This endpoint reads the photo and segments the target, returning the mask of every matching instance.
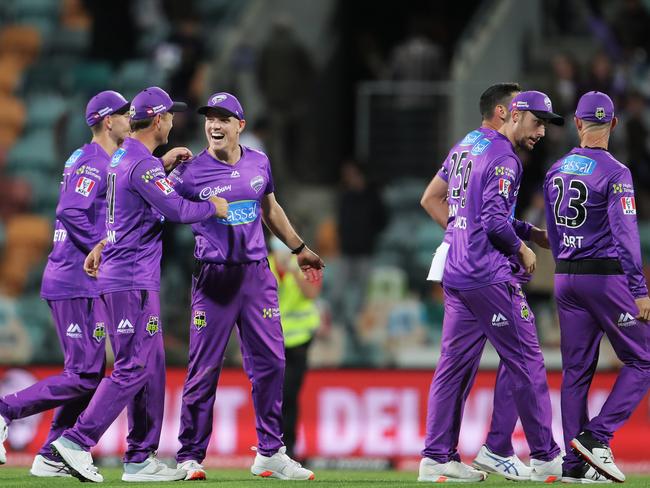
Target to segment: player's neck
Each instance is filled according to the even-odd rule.
[[[481,126],[483,128],[490,129],[498,132],[503,123],[499,124],[496,123],[491,120],[483,120]]]
[[[582,135],[580,145],[581,148],[598,149],[608,150],[609,138],[609,132],[603,133],[586,133]]]
[[[117,149],[118,145],[108,134],[104,133],[100,133],[93,136],[91,143],[95,143],[99,145],[108,155],[112,155]]]
[[[145,130],[140,131],[132,132],[131,137],[136,140],[142,143],[152,154],[159,144],[156,139],[154,134]]]
[[[216,150],[210,147],[208,148],[208,152],[216,159],[227,164],[232,165],[236,164],[240,160],[242,156],[242,152],[241,148],[238,143],[234,148],[229,148],[222,150]]]

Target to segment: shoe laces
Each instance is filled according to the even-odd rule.
[[[293,459],[288,455],[286,453],[286,447],[282,446],[275,455],[277,456],[283,461],[289,465],[298,468],[302,468],[302,465],[298,462]]]

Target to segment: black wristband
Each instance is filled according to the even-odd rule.
[[[303,250],[306,246],[307,245],[303,242],[302,241],[301,245],[296,248],[291,250],[291,253],[296,255],[303,251]]]

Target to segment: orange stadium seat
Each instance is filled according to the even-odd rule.
[[[9,95],[13,93],[17,86],[22,73],[22,67],[20,63],[18,63],[16,58],[12,56],[6,56],[0,55],[0,94]]]
[[[0,111],[0,148],[8,149],[21,133],[25,124],[26,112],[24,105],[19,99],[13,97],[0,95],[0,106],[3,108]]]

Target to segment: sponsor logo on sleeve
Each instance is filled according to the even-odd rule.
[[[77,149],[72,153],[66,161],[65,163],[65,167],[67,168],[73,166],[83,153],[83,149]]]
[[[264,179],[261,175],[256,176],[250,180],[250,185],[253,190],[257,193],[261,190],[265,180]]]
[[[480,155],[488,148],[491,143],[490,139],[484,138],[478,142],[473,146],[471,150],[471,154],[476,156]]]
[[[153,316],[153,315],[149,317],[146,327],[146,330],[150,336],[152,336],[159,332],[160,328],[159,323],[159,317],[157,316]]]
[[[85,197],[89,196],[92,190],[95,185],[95,181],[85,177],[80,177],[75,187],[75,192]]]
[[[468,146],[473,145],[484,135],[479,131],[475,130],[467,134],[459,144],[461,146]]]
[[[147,183],[158,177],[165,177],[165,174],[163,169],[159,167],[155,167],[146,171],[141,177],[144,182]]]
[[[94,167],[85,164],[81,166],[74,172],[78,175],[80,175],[84,174],[94,178],[98,180],[101,180],[101,178],[99,170]]]
[[[206,316],[206,312],[204,311],[199,310],[195,310],[193,314],[193,323],[194,327],[198,330],[200,330],[206,327],[207,323]]]
[[[632,184],[626,183],[613,183],[612,188],[614,194],[625,193],[629,193],[634,194],[634,189]]]
[[[621,197],[620,200],[624,215],[636,215],[636,208],[635,197]]]
[[[581,155],[573,154],[564,159],[561,164],[560,169],[561,173],[586,176],[592,174],[597,166],[597,162],[590,158]]]
[[[280,317],[280,312],[279,308],[275,307],[271,307],[269,308],[263,308],[262,311],[262,317],[266,319],[267,318],[275,318]]]
[[[511,182],[510,180],[502,178],[500,178],[499,181],[499,195],[503,196],[503,197],[507,198],[509,197]]]
[[[162,178],[160,179],[155,181],[155,185],[166,195],[168,195],[174,192],[173,186],[170,181],[166,178]]]
[[[121,161],[121,160],[127,152],[126,150],[122,148],[118,148],[112,156],[110,165],[111,167],[115,167],[119,165]]]
[[[495,175],[498,176],[507,176],[514,180],[515,176],[515,171],[511,168],[504,166],[499,166],[495,167]]]

